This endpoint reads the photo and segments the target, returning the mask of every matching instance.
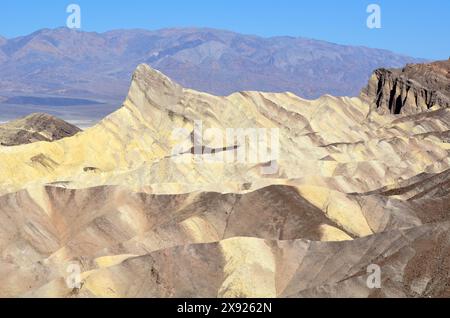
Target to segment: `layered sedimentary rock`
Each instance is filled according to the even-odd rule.
[[[0,142],[2,146],[14,146],[41,141],[54,141],[73,136],[81,131],[79,128],[53,116],[46,114],[36,113],[23,118],[0,125]]]
[[[327,96],[311,101],[302,99],[290,93],[278,94],[254,92],[241,92],[223,98],[185,89],[158,72],[142,64],[134,75],[129,95],[121,109],[101,121],[98,125],[72,137],[51,143],[35,143],[18,148],[4,149],[0,152],[2,185],[0,192],[11,192],[21,189],[28,184],[65,184],[72,188],[82,188],[103,185],[126,185],[135,189],[151,185],[156,193],[173,193],[197,190],[209,190],[223,192],[239,190],[244,183],[250,185],[247,190],[275,183],[284,183],[292,180],[347,193],[356,192],[368,192],[424,172],[435,173],[444,171],[449,165],[447,138],[443,135],[449,130],[449,113],[447,109],[410,117],[380,116],[371,112],[370,106],[357,98],[338,98]],[[279,152],[277,160],[278,169],[270,174],[263,173],[261,167],[268,164],[269,158],[250,155],[258,152],[253,142],[231,139],[219,143],[207,133],[212,128],[225,132],[227,128],[244,129],[265,128],[270,142],[270,129],[279,129]],[[236,152],[236,147],[247,150],[246,160],[242,162],[221,160],[210,163],[205,156],[190,153],[194,145],[190,134],[183,139],[174,137],[174,130],[182,129],[193,134],[196,121],[202,121],[203,147],[226,149],[225,153]],[[182,145],[178,153],[173,152],[178,145]]]
[[[0,147],[0,279],[0,296],[89,297],[402,297],[449,296],[450,259],[449,232],[450,223],[449,202],[450,162],[449,153],[450,109],[443,108],[413,115],[382,115],[372,111],[371,105],[358,98],[336,98],[328,95],[312,102],[288,93],[281,94],[242,92],[220,97],[186,89],[146,65],[140,65],[134,75],[129,94],[122,107],[95,126],[74,136],[50,143],[42,142],[14,147]],[[231,128],[275,132],[278,139],[256,144],[249,138],[215,138],[214,134]],[[368,270],[373,264],[381,268],[381,290],[367,285]],[[74,264],[80,271],[79,286],[69,285]],[[236,161],[242,149],[246,150],[246,160]],[[266,148],[268,155],[260,155],[260,147]],[[222,160],[231,153],[235,161]]]
[[[380,113],[403,114],[411,114],[420,113],[435,108],[450,107],[450,58],[449,60],[436,62],[428,64],[410,64],[402,69],[379,69],[374,72],[367,87],[363,91],[361,95],[365,100],[374,105]]]

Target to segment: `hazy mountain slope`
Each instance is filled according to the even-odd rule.
[[[55,117],[45,114],[35,113],[23,118],[9,122],[4,124],[0,124],[0,144],[3,146],[15,146],[23,144],[27,144],[39,141],[53,141],[72,136],[82,131],[77,127]]]
[[[0,51],[0,64],[4,63],[7,59],[7,57],[5,53],[1,50]],[[2,47],[7,41],[7,39],[0,36],[0,47]],[[1,102],[1,98],[0,100]]]
[[[168,29],[156,31],[133,30],[113,31],[100,34],[75,31],[61,28],[53,30],[41,30],[27,36],[11,39],[0,45],[0,95],[34,95],[39,94],[94,98],[121,102],[126,95],[129,77],[138,64],[147,63],[160,70],[184,86],[211,93],[225,95],[238,91],[249,90],[280,92],[290,91],[302,97],[315,98],[325,94],[356,96],[364,85],[374,69],[381,67],[399,67],[419,60],[382,50],[340,45],[302,38],[284,37],[264,38],[211,29]]]

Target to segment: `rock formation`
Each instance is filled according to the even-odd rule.
[[[0,296],[65,297],[449,297],[450,273],[450,159],[449,154],[450,108],[442,108],[412,115],[382,115],[372,111],[371,105],[358,98],[324,96],[316,100],[304,100],[290,93],[241,92],[221,97],[186,89],[147,65],[140,65],[134,74],[129,93],[121,108],[93,127],[74,136],[50,143],[41,142],[13,147],[0,147],[0,264]],[[279,147],[278,156],[254,156],[262,145],[240,138],[217,140],[211,132],[232,129],[278,129],[278,142],[271,141],[263,145],[270,152]],[[381,269],[380,288],[372,288],[367,284],[369,268],[375,265]],[[232,155],[235,160],[242,149],[247,149],[245,161],[211,160],[214,155]],[[80,273],[78,286],[70,285],[73,274],[74,265]],[[179,137],[175,132],[186,131]]]
[[[50,115],[37,113],[23,118],[0,125],[0,144],[3,146],[14,146],[31,143],[39,141],[53,141],[72,136],[82,131],[77,127],[55,117]]]
[[[436,62],[428,64],[410,64],[402,69],[379,69],[374,72],[367,87],[363,91],[361,95],[366,101],[374,105],[380,113],[403,114],[411,114],[420,113],[435,108],[450,107],[450,58],[449,60]]]

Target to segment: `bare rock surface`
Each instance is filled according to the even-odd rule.
[[[435,62],[428,64],[410,64],[402,69],[379,69],[374,72],[367,87],[362,92],[362,97],[375,106],[380,113],[405,114],[411,114],[420,113],[433,108],[441,108],[450,107],[450,59],[448,60]]]
[[[187,89],[147,65],[140,65],[134,74],[129,93],[121,108],[90,129],[61,140],[0,148],[0,296],[9,297],[382,297],[450,297],[450,161],[449,154],[450,108],[435,108],[422,112],[380,115],[363,99],[327,96],[314,100],[306,100],[290,93],[241,92],[222,97]],[[259,152],[253,143],[232,138],[221,143],[207,133],[210,128],[278,129],[279,157],[263,156],[242,162],[210,161],[213,154],[236,154],[246,145],[250,154]],[[375,265],[381,269],[380,288],[370,289],[368,269]],[[74,264],[79,270],[79,286],[70,286],[72,270]],[[174,128],[188,133],[177,140],[173,139]],[[195,122],[202,120],[202,134],[196,130]],[[276,141],[265,145],[270,151],[276,148]],[[276,169],[268,173],[265,169],[274,162]],[[199,134],[203,135],[202,147],[196,141]]]
[[[2,146],[14,146],[41,141],[54,141],[73,136],[81,131],[79,128],[55,117],[47,114],[35,113],[23,118],[0,125],[0,142]]]

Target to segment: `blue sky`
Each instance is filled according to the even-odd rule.
[[[82,12],[82,30],[102,32],[113,29],[138,28],[153,29],[190,26],[226,29],[243,33],[265,36],[285,35],[306,37],[344,44],[360,45],[387,49],[417,57],[433,59],[447,59],[450,55],[450,1],[446,0],[409,1],[405,0],[270,0],[104,0],[42,0],[38,1],[22,0],[0,2],[0,35],[10,38],[27,34],[42,28],[64,27],[67,15],[65,8],[72,3],[80,4]],[[373,2],[381,7],[382,29],[369,29],[366,25],[367,16],[366,7]]]

